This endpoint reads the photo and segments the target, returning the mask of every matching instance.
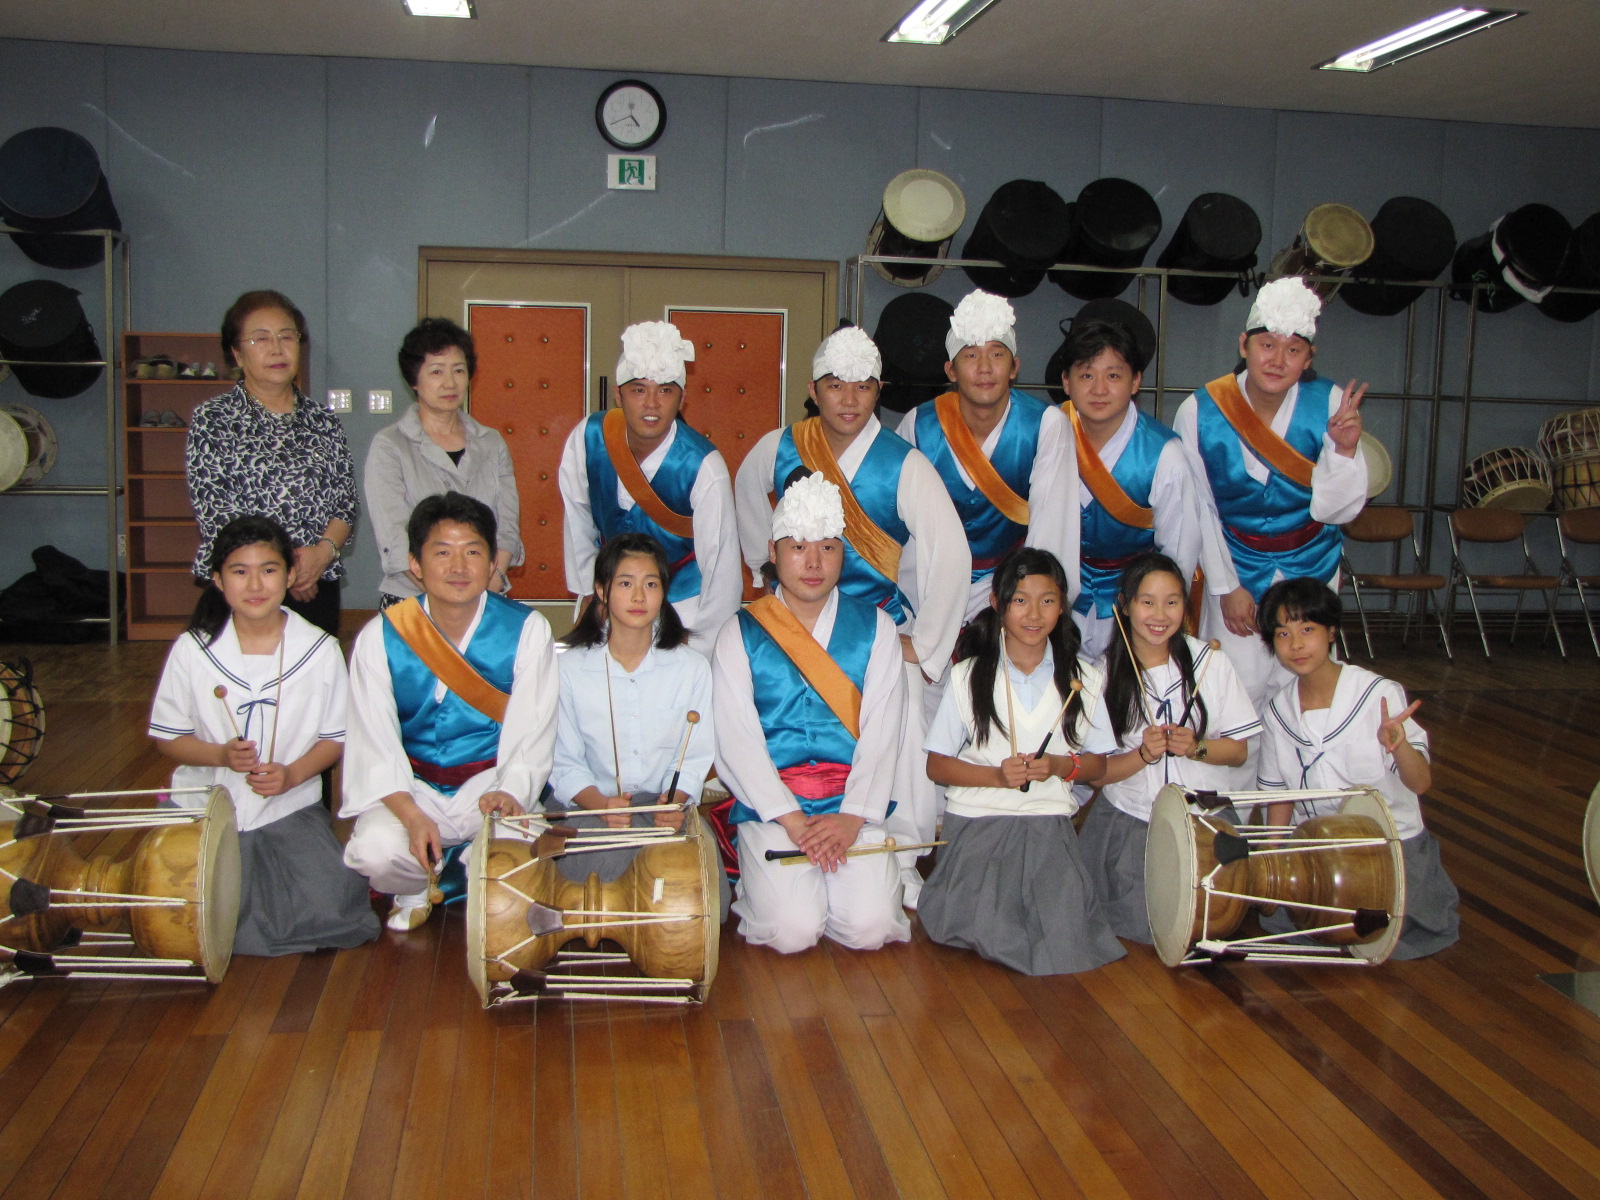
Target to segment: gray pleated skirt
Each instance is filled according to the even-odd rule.
[[[381,926],[369,900],[367,880],[344,864],[342,849],[331,828],[327,809],[314,803],[269,824],[239,835],[241,862],[241,900],[233,953],[245,955],[277,956],[329,948],[352,948],[377,938]]]
[[[984,957],[1028,975],[1068,974],[1091,970],[1126,955],[1103,915],[1086,871],[1070,816],[1000,816],[968,818],[946,813],[941,834],[948,843],[938,851],[936,865],[921,894],[919,916],[925,930],[935,942],[976,951]]]
[[[1389,959],[1395,961],[1426,957],[1454,944],[1459,938],[1459,893],[1441,863],[1438,840],[1424,829],[1419,835],[1401,841],[1406,893],[1404,922],[1401,935]],[[1264,931],[1271,933],[1287,932],[1295,927],[1288,909],[1280,907],[1270,916],[1263,915],[1259,920]]]
[[[554,860],[557,870],[564,878],[577,882],[585,882],[591,873],[597,875],[601,883],[609,883],[620,877],[638,852],[635,848],[562,855]],[[609,828],[600,816],[578,815],[589,810],[573,809],[570,814],[560,818],[560,824],[587,831]],[[719,882],[720,920],[726,921],[731,902],[731,887],[718,859],[717,877]],[[634,792],[631,797],[632,807],[649,807],[659,804],[658,793]],[[631,824],[636,828],[653,827],[656,813],[634,813]],[[708,835],[706,839],[706,852],[715,856],[719,854],[715,840]]]

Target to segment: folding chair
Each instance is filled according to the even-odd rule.
[[[1574,561],[1570,544],[1600,545],[1600,508],[1585,508],[1560,512],[1557,523],[1558,543],[1561,555],[1560,582],[1556,595],[1558,601],[1563,588],[1572,587],[1578,596],[1579,606],[1595,651],[1600,656],[1600,642],[1590,610],[1586,588],[1600,589],[1600,575],[1579,573]]]
[[[1425,622],[1430,600],[1447,658],[1453,659],[1448,630],[1438,594],[1448,583],[1444,576],[1421,572],[1422,560],[1413,514],[1403,507],[1369,505],[1352,521],[1342,528],[1347,541],[1391,545],[1396,573],[1359,573],[1352,567],[1347,554],[1341,554],[1341,572],[1351,585],[1370,659],[1375,657],[1362,592],[1362,587],[1408,593],[1410,597],[1402,633],[1402,646],[1408,641],[1413,618],[1418,620],[1419,627]],[[1400,573],[1401,558],[1400,547],[1408,540],[1410,545],[1412,573]]]
[[[1457,589],[1465,584],[1486,658],[1492,657],[1478,600],[1478,592],[1508,592],[1517,595],[1517,605],[1513,615],[1511,638],[1513,642],[1525,598],[1529,591],[1540,591],[1545,598],[1547,619],[1562,656],[1566,657],[1564,642],[1555,614],[1554,596],[1560,582],[1558,576],[1540,574],[1531,556],[1527,541],[1525,516],[1518,511],[1494,508],[1462,508],[1449,513],[1452,559],[1447,603],[1453,614]],[[1503,544],[1519,542],[1524,560],[1520,574],[1474,573],[1468,570],[1462,552],[1463,544]]]

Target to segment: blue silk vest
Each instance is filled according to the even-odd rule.
[[[1088,506],[1081,508],[1081,550],[1080,573],[1082,590],[1073,608],[1077,613],[1088,614],[1092,608],[1099,618],[1111,617],[1121,575],[1127,559],[1155,547],[1155,531],[1132,527],[1115,519],[1096,498]],[[1133,503],[1149,508],[1150,495],[1161,453],[1167,442],[1177,437],[1177,433],[1141,411],[1132,434],[1110,473]]]
[[[904,548],[911,536],[898,511],[898,490],[903,463],[912,448],[906,441],[887,429],[880,429],[851,480],[851,489],[858,503],[875,524]],[[844,542],[844,561],[838,586],[844,594],[861,599],[887,612],[898,626],[906,622],[911,605],[895,580],[890,580],[858,554],[846,538]],[[775,455],[774,492],[781,500],[787,481],[803,464],[793,440],[792,427],[783,430]]]
[[[1337,526],[1325,525],[1304,545],[1288,551],[1264,551],[1245,544],[1237,534],[1280,537],[1310,524],[1311,491],[1271,470],[1264,486],[1246,473],[1241,440],[1207,389],[1197,392],[1197,437],[1226,541],[1240,582],[1259,601],[1278,571],[1286,578],[1308,577],[1323,581],[1331,580],[1338,569],[1342,535]],[[1332,383],[1321,378],[1299,384],[1285,441],[1314,464],[1321,451],[1328,420],[1328,406]]]
[[[750,665],[755,706],[759,715],[771,761],[777,770],[813,763],[851,764],[857,743],[788,656],[754,618],[742,609],[738,615],[741,634]],[[858,689],[862,689],[875,638],[877,608],[839,591],[836,617],[826,650]],[[808,816],[839,811],[842,794],[815,800],[800,798],[800,806]],[[761,821],[759,814],[741,802],[735,802],[730,822]]]
[[[443,768],[496,759],[501,726],[451,692],[447,691],[442,701],[432,699],[438,679],[386,620],[383,625],[385,647],[405,751],[413,758]],[[511,693],[516,656],[524,622],[532,616],[533,609],[489,593],[483,615],[462,657],[500,691]],[[439,787],[439,791],[452,795],[457,788]]]
[[[927,456],[942,479],[962,521],[973,559],[971,582],[988,578],[1001,558],[1024,541],[1027,529],[1003,516],[977,487],[967,484],[961,476],[956,459],[941,429],[934,401],[917,406],[914,415],[917,448]],[[990,464],[1018,497],[1028,500],[1032,467],[1037,451],[1041,421],[1047,404],[1015,389],[1009,393],[1009,409]]]
[[[637,532],[652,535],[664,546],[672,574],[667,593],[670,601],[679,601],[699,595],[702,581],[692,538],[682,538],[659,527],[637,503],[625,512],[617,502],[618,478],[605,445],[603,430],[604,413],[592,413],[585,421],[585,447],[591,512],[602,543],[622,533]],[[703,460],[716,449],[710,441],[679,419],[672,444],[650,484],[669,510],[692,517],[691,495]]]

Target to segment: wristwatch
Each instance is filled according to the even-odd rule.
[[[1198,761],[1202,761],[1206,760],[1208,752],[1207,742],[1203,739],[1197,741],[1194,749],[1189,756],[1190,758]]]

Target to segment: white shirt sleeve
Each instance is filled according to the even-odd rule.
[[[926,730],[923,748],[925,752],[942,754],[947,757],[958,757],[969,741],[970,733],[965,723],[958,689],[970,687],[970,670],[957,672],[953,671],[942,694],[937,711]]]
[[[1282,761],[1284,744],[1286,737],[1277,714],[1272,711],[1272,704],[1280,702],[1275,694],[1261,714],[1263,726],[1258,752],[1257,771],[1257,788],[1262,789],[1283,789],[1289,786],[1286,780]],[[1293,716],[1294,708],[1292,701],[1285,699],[1280,706]],[[1292,681],[1288,686],[1298,686],[1297,681]],[[1298,776],[1293,783],[1298,787]]]
[[[373,618],[357,635],[350,659],[350,692],[345,756],[343,765],[341,817],[351,818],[380,805],[383,797],[412,790],[413,773],[404,748],[384,643],[382,616]]]
[[[878,610],[873,647],[865,675],[861,701],[860,730],[840,811],[863,818],[868,824],[881,824],[886,816],[896,779],[899,740],[903,732],[905,698],[905,676],[896,627],[886,614]]]
[[[1200,541],[1201,563],[1206,577],[1205,590],[1212,595],[1224,595],[1238,588],[1239,582],[1222,532],[1221,525],[1204,460],[1200,452],[1197,427],[1197,398],[1192,394],[1179,405],[1172,427],[1178,434],[1196,486],[1196,491],[1205,508]]]
[[[700,592],[692,614],[684,614],[684,605],[678,606],[687,624],[691,624],[691,644],[702,653],[708,653],[721,624],[738,611],[743,593],[743,584],[733,490],[726,463],[720,453],[712,452],[702,461],[691,495],[696,560],[701,574]]]
[[[526,809],[531,809],[546,784],[552,765],[555,738],[558,682],[551,631],[548,622],[539,612],[532,612],[523,623],[515,660],[512,689],[498,743],[497,765],[482,774],[491,776],[483,790],[500,790],[509,793]],[[473,784],[469,780],[463,791]]]
[[[743,559],[754,575],[759,576],[760,567],[767,562],[773,509],[768,497],[772,491],[776,454],[783,430],[777,429],[765,434],[744,458],[735,478],[734,491],[739,540]]]
[[[579,421],[570,434],[564,447],[558,473],[558,484],[563,510],[563,553],[566,584],[569,592],[582,599],[593,591],[593,568],[597,554],[598,532],[590,506],[588,485],[585,436],[586,419]]]
[[[1324,524],[1341,525],[1355,519],[1365,505],[1368,479],[1365,460],[1359,452],[1350,457],[1340,454],[1329,436],[1323,434],[1321,451],[1313,467],[1311,487],[1310,518]],[[1330,418],[1342,403],[1342,388],[1335,386],[1330,390],[1328,414]]]
[[[919,452],[913,451],[903,463],[897,496],[898,509],[912,537],[908,547],[911,563],[902,562],[901,579],[916,612],[910,638],[923,671],[934,682],[944,676],[968,605],[972,555],[960,517],[932,464]]]
[[[1069,606],[1080,592],[1080,552],[1081,516],[1078,501],[1078,476],[1075,446],[1070,422],[1058,407],[1051,406],[1042,416],[1037,447],[1030,475],[1029,507],[1030,521],[1025,544],[1051,552],[1060,560],[1066,572],[1069,586]]]
[[[322,647],[319,653],[319,683],[322,706],[319,720],[316,726],[316,739],[323,740],[345,742],[347,734],[349,682],[346,664],[336,642]]]
[[[150,736],[159,740],[174,740],[180,736],[193,735],[207,740],[199,730],[199,722],[193,707],[199,679],[194,667],[193,639],[187,634],[181,634],[170,647],[154,697],[147,731]]]
[[[1209,506],[1200,496],[1200,486],[1196,481],[1180,439],[1171,439],[1164,445],[1158,460],[1150,494],[1151,505],[1154,515],[1154,534],[1156,547],[1175,561],[1182,571],[1186,587],[1203,557],[1205,523],[1215,517]]]

